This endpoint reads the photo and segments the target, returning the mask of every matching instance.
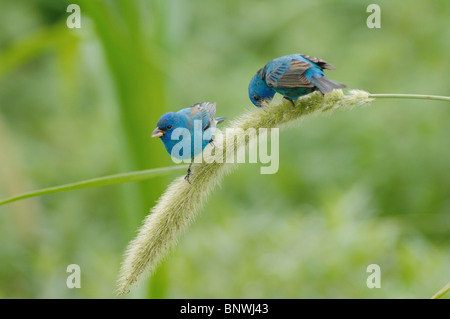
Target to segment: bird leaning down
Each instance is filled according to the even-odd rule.
[[[192,159],[188,169],[185,178],[190,184],[189,179],[191,172],[191,168],[194,157],[201,153],[206,146],[211,143],[213,146],[213,135],[217,124],[222,122],[226,119],[225,117],[215,118],[216,108],[216,103],[202,102],[204,103],[197,103],[189,107],[176,112],[169,112],[163,115],[159,120],[156,128],[152,133],[151,137],[159,137],[163,143],[168,153],[173,157],[181,160]],[[189,147],[175,147],[179,142],[185,142],[182,144]],[[189,134],[183,135],[182,130],[176,131],[176,129],[186,129]],[[184,141],[185,138],[191,139],[190,140]],[[200,139],[201,143],[198,142]]]
[[[248,90],[250,98],[253,104],[259,107],[263,106],[262,102],[270,102],[276,93],[281,94],[295,106],[294,101],[302,96],[318,90],[323,94],[331,92],[332,90],[346,87],[346,85],[331,80],[326,78],[323,69],[333,70],[335,67],[325,61],[315,57],[301,54],[292,54],[273,59],[257,72],[250,82]]]

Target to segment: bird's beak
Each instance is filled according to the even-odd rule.
[[[161,129],[157,127],[153,132],[152,131],[151,137],[162,137],[165,133],[165,132],[161,130]]]

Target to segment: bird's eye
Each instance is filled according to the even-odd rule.
[[[172,129],[173,126],[171,125],[169,125],[165,128],[168,130]]]

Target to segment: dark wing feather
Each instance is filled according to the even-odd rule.
[[[191,106],[190,109],[191,113],[191,117],[194,119],[198,119],[202,121],[202,129],[204,130],[208,129],[211,125],[215,123],[216,103],[202,102],[204,103],[197,103]]]
[[[292,60],[289,65],[290,66],[284,65],[280,66],[266,76],[266,83],[270,86],[278,88],[285,88],[308,87],[314,87],[303,73],[312,66],[311,64],[297,60]]]
[[[316,64],[323,69],[325,69],[334,70],[335,68],[334,66],[321,59],[314,57],[306,55],[301,55],[301,56],[310,61]]]

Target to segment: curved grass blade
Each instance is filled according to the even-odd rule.
[[[13,202],[32,197],[61,192],[87,188],[97,187],[116,184],[140,181],[152,178],[153,177],[159,176],[172,171],[184,169],[185,170],[187,169],[187,165],[180,165],[169,167],[159,168],[118,174],[106,176],[58,186],[32,191],[0,201],[0,206]]]
[[[450,101],[450,97],[446,96],[429,95],[417,94],[369,94],[369,97],[374,98],[390,98],[411,99],[420,99],[433,100]]]
[[[433,299],[438,299],[445,295],[449,290],[450,292],[450,281],[449,283],[435,294],[430,298]]]

